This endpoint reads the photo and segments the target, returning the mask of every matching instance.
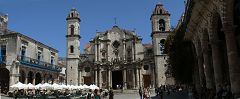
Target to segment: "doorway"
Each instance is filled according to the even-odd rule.
[[[9,89],[9,77],[10,79],[9,73],[10,73],[8,69],[4,68],[0,68],[0,81],[1,93],[7,94],[7,93]]]
[[[144,84],[144,88],[150,87],[151,83],[151,76],[149,75],[143,75]]]
[[[117,70],[119,71],[112,71],[112,88],[115,89],[122,89],[123,83],[123,75],[122,70]]]
[[[87,76],[85,76],[84,79],[84,84],[89,85],[91,85],[92,81],[91,83],[91,77]]]

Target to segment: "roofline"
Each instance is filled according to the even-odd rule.
[[[18,32],[12,31],[11,33],[2,35],[2,36],[7,35],[5,36],[10,35],[19,36],[27,39],[38,44],[43,46],[58,53],[59,51],[56,49],[47,45],[40,42],[36,40],[25,35]]]

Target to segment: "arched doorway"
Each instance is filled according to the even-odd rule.
[[[28,76],[28,82],[26,83],[30,83],[33,84],[33,77],[34,75],[32,71],[29,71]]]
[[[122,70],[118,70],[116,71],[112,71],[112,88],[115,89],[122,89],[123,83],[123,75]]]
[[[7,94],[6,93],[8,92],[9,88],[9,77],[10,79],[9,73],[10,73],[8,69],[4,68],[0,68],[0,81],[1,93]]]
[[[40,73],[38,72],[35,77],[35,85],[36,85],[42,82],[42,78]]]
[[[25,78],[26,80],[25,76],[26,76],[25,72],[21,70],[20,73],[19,81],[22,83],[25,83]]]

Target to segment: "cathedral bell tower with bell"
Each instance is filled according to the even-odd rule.
[[[66,34],[67,42],[67,56],[66,60],[67,72],[66,74],[67,78],[67,84],[70,85],[78,85],[79,80],[78,73],[79,75],[78,67],[79,63],[80,47],[80,37],[81,39],[80,32],[80,16],[76,9],[72,8],[66,19],[67,21],[67,36]]]
[[[150,19],[151,21],[152,27],[152,31],[151,35],[152,39],[154,53],[155,69],[156,81],[155,86],[158,87],[161,85],[165,85],[167,77],[166,77],[165,73],[167,69],[167,62],[166,64],[167,57],[167,53],[166,55],[164,44],[167,37],[171,30],[170,29],[170,13],[164,8],[163,4],[159,3],[155,6],[155,9],[154,9]]]

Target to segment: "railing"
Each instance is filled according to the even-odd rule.
[[[6,56],[4,55],[5,56],[0,55],[0,63],[6,63]]]
[[[42,69],[54,71],[59,72],[63,71],[62,70],[62,68],[56,65],[41,61],[40,61],[36,59],[30,58],[31,57],[20,56],[20,63],[25,65],[34,67]]]

